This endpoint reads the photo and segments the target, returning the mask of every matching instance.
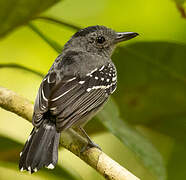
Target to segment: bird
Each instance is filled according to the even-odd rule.
[[[61,54],[57,57],[46,75],[40,85],[35,102],[32,120],[33,128],[20,154],[19,169],[22,171],[26,170],[32,173],[36,172],[42,168],[54,169],[58,160],[58,149],[60,137],[60,133],[69,129],[69,128],[78,129],[87,139],[88,143],[87,148],[95,147],[100,148],[90,138],[83,128],[86,123],[100,110],[108,100],[109,96],[114,92],[117,86],[117,73],[116,68],[111,59],[111,56],[117,44],[120,42],[128,40],[138,36],[138,33],[134,32],[116,32],[110,28],[100,25],[86,27],[76,32],[66,44],[65,44]]]

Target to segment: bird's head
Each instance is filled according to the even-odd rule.
[[[113,30],[104,26],[100,26],[96,25],[98,26],[92,26],[82,29],[74,34],[71,39],[67,42],[64,48],[64,50],[69,48],[73,48],[79,50],[81,50],[95,54],[98,54],[102,56],[111,56],[114,49],[117,43],[131,39],[137,36],[138,34],[139,33],[129,32],[116,32]]]

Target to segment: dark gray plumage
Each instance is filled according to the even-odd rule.
[[[37,171],[44,166],[53,169],[57,163],[60,132],[70,128],[79,128],[87,138],[90,146],[88,147],[96,146],[90,139],[86,133],[82,128],[84,124],[94,116],[98,112],[108,99],[109,95],[113,93],[116,88],[117,78],[116,69],[110,58],[114,49],[116,44],[119,42],[130,39],[138,35],[139,34],[131,32],[123,33],[117,33],[110,29],[103,26],[93,26],[81,30],[73,35],[71,39],[65,44],[63,51],[57,58],[47,74],[41,83],[35,103],[33,118],[33,123],[34,127],[20,155],[20,159],[19,166],[20,170],[26,170],[32,173]]]

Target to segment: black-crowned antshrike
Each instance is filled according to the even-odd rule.
[[[68,129],[69,128],[78,128],[84,134],[88,141],[88,147],[98,146],[92,142],[84,130],[83,125],[95,115],[107,101],[110,94],[112,94],[116,88],[117,78],[117,74],[116,69],[111,59],[112,53],[117,43],[123,41],[136,37],[139,34],[132,32],[116,32],[111,29],[104,26],[90,26],[75,33],[70,40],[66,43],[62,52],[56,59],[41,83],[35,103],[34,111],[32,120],[34,127],[20,155],[19,167],[21,171],[26,170],[32,173],[37,171],[44,166],[53,169],[57,163],[58,157],[58,148],[60,136],[60,132]]]

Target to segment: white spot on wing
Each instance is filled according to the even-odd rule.
[[[29,142],[31,137],[31,135],[29,136],[27,141]]]
[[[47,82],[50,83],[49,78],[49,77],[48,75]]]
[[[45,97],[44,92],[42,87],[42,95],[44,100],[47,101],[49,100]]]
[[[70,91],[76,87],[74,87],[70,89],[65,92],[57,97],[52,99],[51,101],[56,101],[57,100],[66,94]]]
[[[87,92],[89,92],[94,89],[107,89],[111,87],[111,86],[115,84],[116,83],[112,83],[106,86],[102,85],[98,86],[94,86],[90,88],[87,89]]]
[[[98,70],[101,71],[103,70],[105,66],[104,65]]]
[[[88,87],[87,92],[90,92],[91,90],[91,88],[89,88]]]
[[[20,152],[20,158],[22,156],[22,152]]]
[[[28,170],[31,174],[31,167],[29,165]]]
[[[83,84],[85,81],[79,81],[79,84]]]
[[[47,82],[50,83],[51,83],[49,78],[51,77],[49,76],[48,75]]]
[[[24,169],[23,166],[20,170],[21,172],[25,170]]]
[[[54,107],[50,108],[50,110],[56,110],[57,108],[58,107]]]
[[[113,76],[112,81],[116,81],[116,78],[118,77],[114,77]]]
[[[95,69],[86,75],[87,76],[89,76],[96,71],[97,71],[97,68],[95,68]]]
[[[45,110],[47,108],[43,105],[40,106],[41,110]]]
[[[116,89],[116,85],[117,81],[116,72],[114,67],[111,67],[114,65],[109,64],[107,67],[103,65],[104,66],[101,66],[98,70],[99,75],[95,76],[97,75],[91,74],[91,73],[96,72],[94,71],[98,69],[96,69],[90,73],[86,74],[90,76],[88,77],[90,77],[94,76],[92,77],[97,80],[99,79],[103,82],[100,82],[99,86],[98,84],[90,87],[88,87],[86,91],[89,92],[92,90],[97,89],[101,89],[105,90],[106,94],[107,93],[107,89],[111,89],[108,91],[111,93]],[[109,88],[113,87],[112,88],[112,89]],[[106,81],[106,85],[105,83]]]
[[[70,82],[76,79],[76,77],[72,77],[74,78],[67,80],[67,82]]]
[[[42,80],[44,81],[48,78],[47,77]]]
[[[38,171],[37,168],[32,169],[35,171],[33,172],[37,172]]]

